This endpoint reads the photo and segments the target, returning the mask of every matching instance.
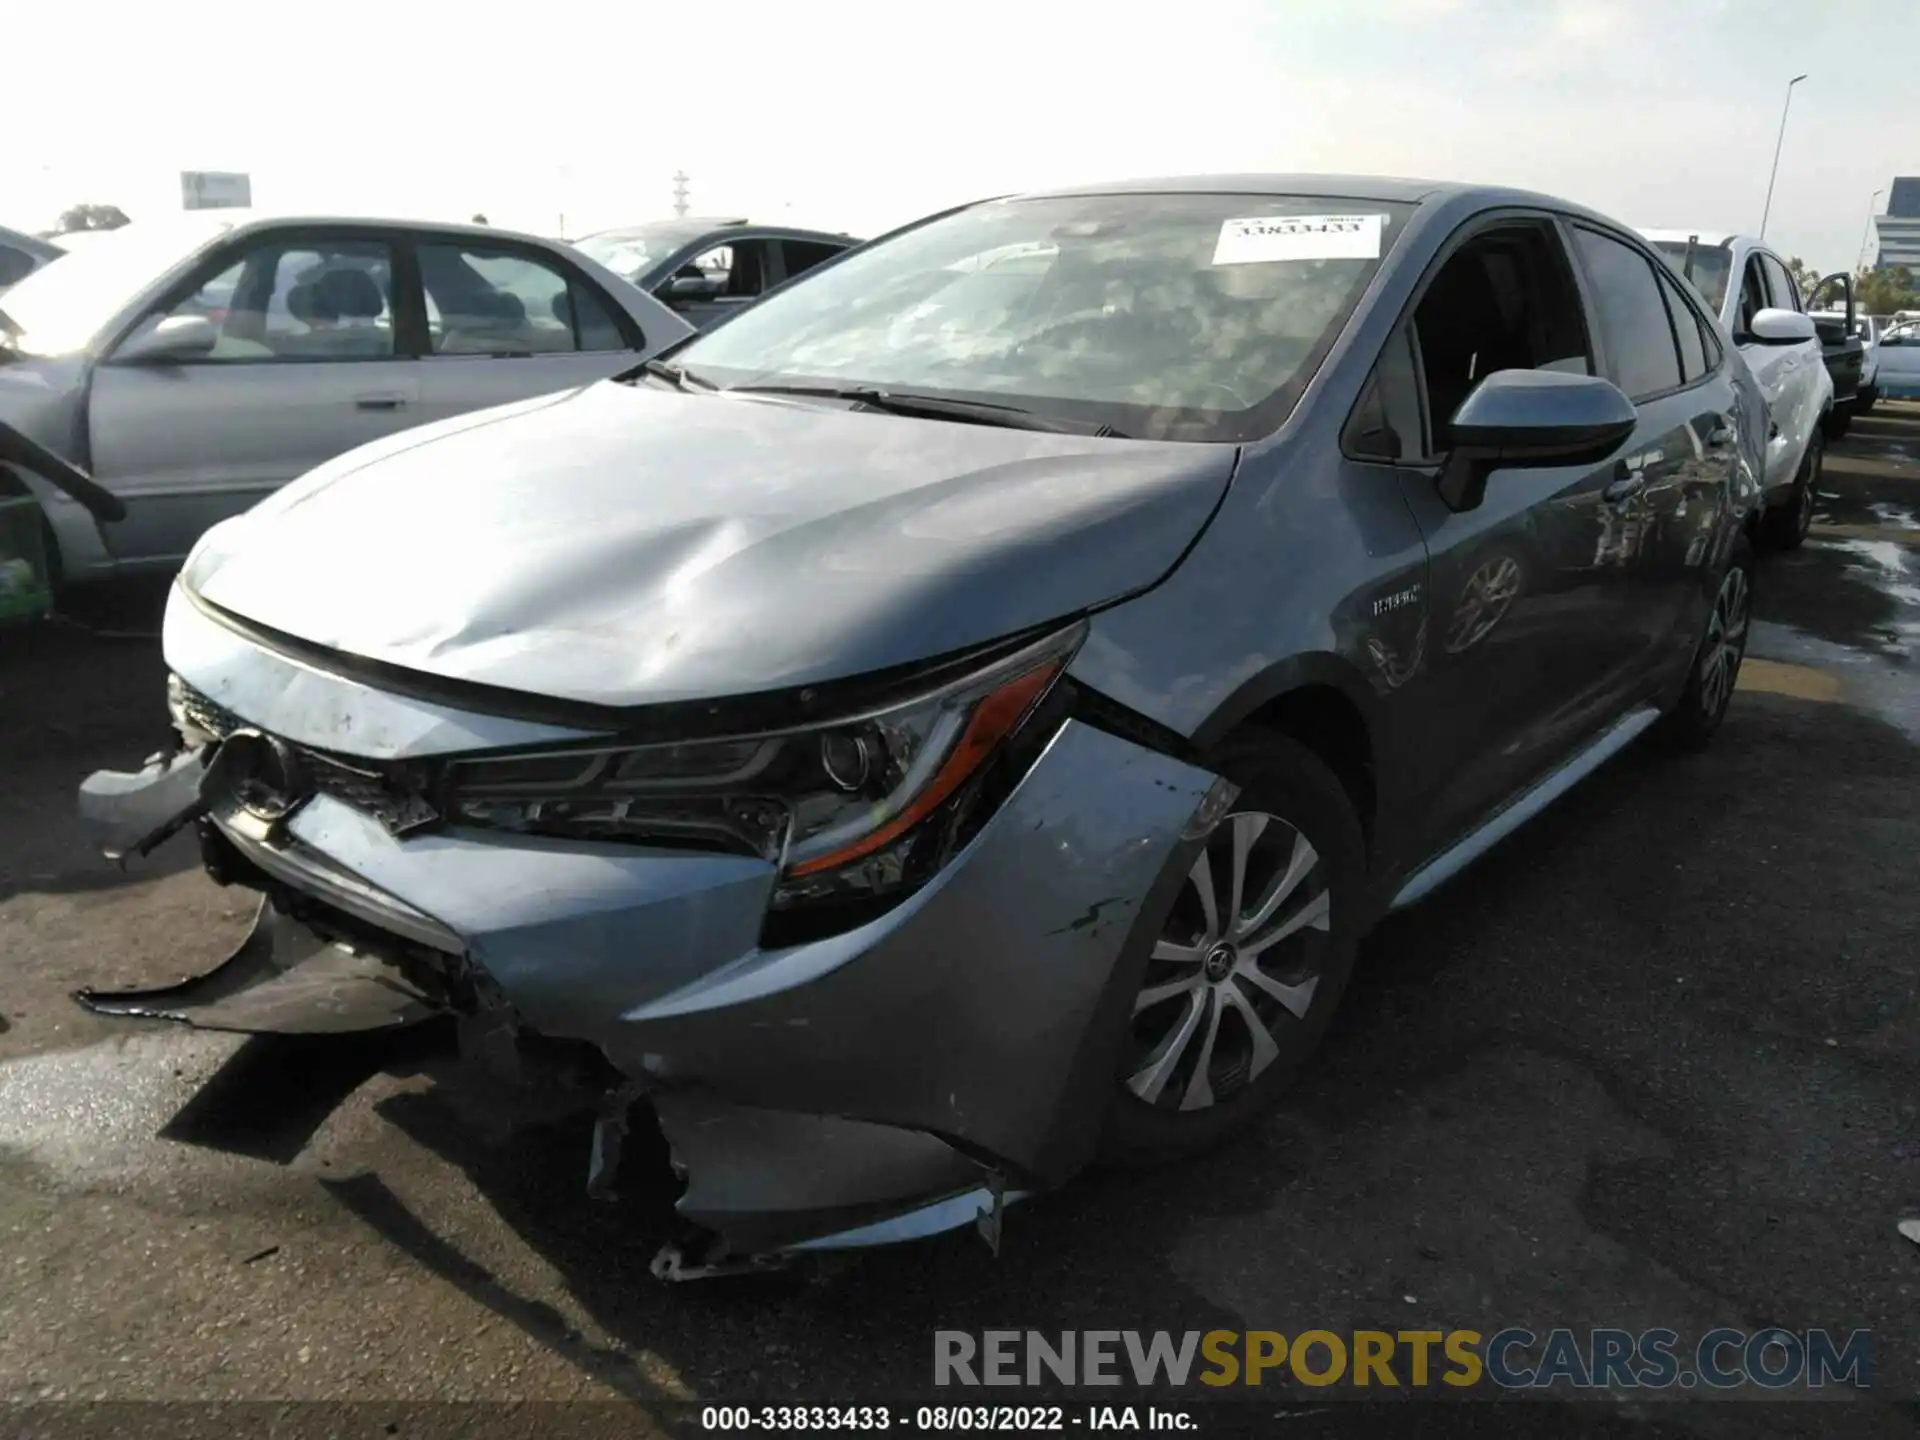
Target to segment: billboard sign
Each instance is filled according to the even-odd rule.
[[[229,208],[246,208],[251,206],[250,177],[248,173],[187,171],[181,173],[183,205],[186,210]]]

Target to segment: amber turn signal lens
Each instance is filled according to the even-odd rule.
[[[886,847],[938,808],[966,781],[1004,738],[1013,731],[1058,674],[1065,661],[1055,657],[1015,677],[983,697],[976,705],[967,725],[942,766],[917,797],[894,818],[848,847],[792,865],[786,874],[796,878],[837,868]]]

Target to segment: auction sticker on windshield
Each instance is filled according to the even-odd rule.
[[[1282,261],[1337,259],[1377,259],[1381,252],[1382,227],[1387,216],[1376,214],[1277,216],[1226,219],[1223,223],[1212,262],[1213,266]]]

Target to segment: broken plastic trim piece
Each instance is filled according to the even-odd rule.
[[[78,799],[81,817],[105,857],[123,865],[128,859],[142,857],[207,811],[201,788],[207,768],[208,753],[205,749],[153,756],[139,772],[98,771],[83,781]]]
[[[614,1185],[630,1123],[632,1108],[647,1091],[644,1082],[630,1081],[609,1092],[603,1099],[593,1132],[586,1187],[589,1198],[610,1203],[618,1198]]]
[[[825,1251],[887,1245],[935,1236],[973,1223],[980,1227],[984,1236],[991,1225],[990,1245],[998,1254],[998,1240],[1005,1206],[1025,1197],[1026,1192],[1003,1190],[1004,1181],[995,1175],[993,1185],[982,1185],[896,1216],[787,1246],[789,1252]]]
[[[787,1266],[786,1256],[775,1254],[729,1256],[710,1261],[701,1261],[690,1257],[686,1249],[676,1242],[661,1246],[650,1265],[650,1271],[658,1279],[672,1283],[778,1272]]]

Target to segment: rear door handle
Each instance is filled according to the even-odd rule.
[[[407,402],[405,396],[398,394],[370,394],[355,397],[354,402],[355,408],[365,411],[396,411],[404,408]]]
[[[1609,504],[1618,504],[1637,494],[1645,487],[1647,480],[1644,471],[1634,470],[1616,479],[1603,488],[1602,499]]]

